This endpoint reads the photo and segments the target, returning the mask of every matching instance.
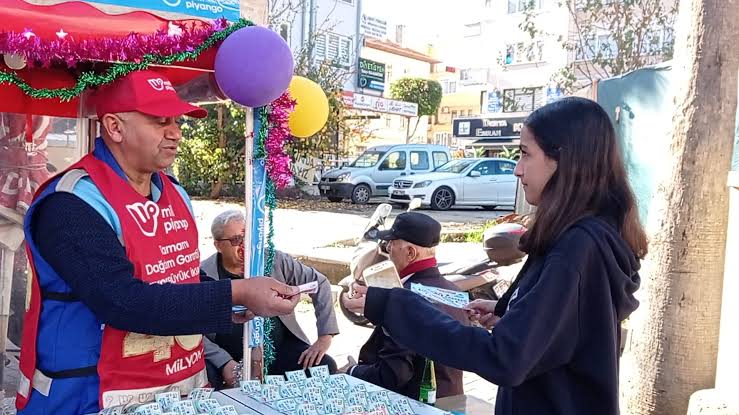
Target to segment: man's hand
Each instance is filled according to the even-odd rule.
[[[299,358],[297,363],[302,365],[304,369],[317,365],[323,358],[331,344],[333,335],[324,335],[318,337],[317,341],[302,353]]]
[[[349,293],[342,294],[341,300],[346,308],[351,311],[358,314],[364,314],[366,295],[368,288],[365,286],[354,283],[352,283],[351,289]]]
[[[234,280],[231,282],[232,286],[232,300],[233,304],[243,305],[258,316],[270,317],[288,314],[292,312],[300,299],[298,288],[287,285],[268,277],[257,277],[240,280]]]
[[[337,373],[342,374],[347,374],[349,370],[350,369],[354,366],[358,365],[356,361],[352,356],[348,356],[348,360],[347,364],[342,367],[337,369]]]
[[[234,368],[238,365],[234,360],[230,360],[222,369],[222,376],[227,387],[233,387],[237,386],[236,383],[236,377],[234,372]]]
[[[255,314],[248,310],[242,313],[232,313],[232,319],[233,323],[238,324],[243,324],[251,320],[255,317]]]
[[[479,322],[481,325],[489,330],[501,319],[493,314],[497,303],[497,301],[483,300],[478,299],[468,304],[464,309],[467,309],[470,320]]]

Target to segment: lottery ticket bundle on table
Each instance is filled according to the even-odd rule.
[[[307,377],[303,370],[288,372],[283,376],[267,376],[264,385],[256,380],[241,382],[240,393],[252,400],[260,403],[270,409],[270,412],[256,410],[266,414],[324,415],[409,415],[444,414],[448,413],[426,405],[344,374],[330,375],[327,366],[309,368],[311,377]],[[226,394],[233,398],[233,394]]]
[[[252,414],[255,412],[240,412],[232,405],[221,405],[217,400],[212,398],[213,388],[198,388],[191,391],[186,400],[182,399],[178,391],[172,391],[161,393],[155,395],[155,402],[151,402],[137,405],[112,407],[99,412],[100,415],[122,415],[126,414],[139,415],[232,415]]]

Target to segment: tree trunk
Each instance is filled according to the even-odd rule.
[[[419,125],[421,117],[423,116],[419,115],[416,120],[416,122],[412,132],[409,133],[406,142],[408,143],[410,140],[415,134]],[[408,119],[408,127],[410,124],[410,116]]]
[[[226,149],[227,140],[224,129],[224,107],[221,103],[217,108],[217,124],[219,136],[219,149]],[[224,182],[223,176],[223,172],[219,172],[219,175],[215,183],[213,183],[210,194],[210,198],[216,199],[220,197]]]
[[[621,381],[624,403],[621,411],[626,414],[685,414],[691,394],[697,390],[713,387],[715,378],[728,208],[727,174],[730,168],[737,100],[737,74],[739,58],[733,39],[739,38],[739,26],[735,23],[739,12],[739,0],[683,0],[680,4],[673,71],[675,78],[676,105],[673,120],[672,159],[654,201],[649,230],[651,251],[643,273],[642,305],[630,321],[631,337],[629,349],[622,362]]]

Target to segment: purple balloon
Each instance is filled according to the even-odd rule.
[[[218,84],[224,94],[234,101],[245,106],[254,108],[266,105],[278,98],[287,90],[293,75],[294,65],[292,53],[286,42],[276,33],[264,27],[252,26],[238,30],[227,37],[218,49],[215,61],[215,77]]]

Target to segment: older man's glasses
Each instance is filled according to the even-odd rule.
[[[238,235],[228,238],[216,239],[216,241],[227,241],[229,242],[231,246],[236,247],[242,245],[244,241],[244,236],[242,235]]]

